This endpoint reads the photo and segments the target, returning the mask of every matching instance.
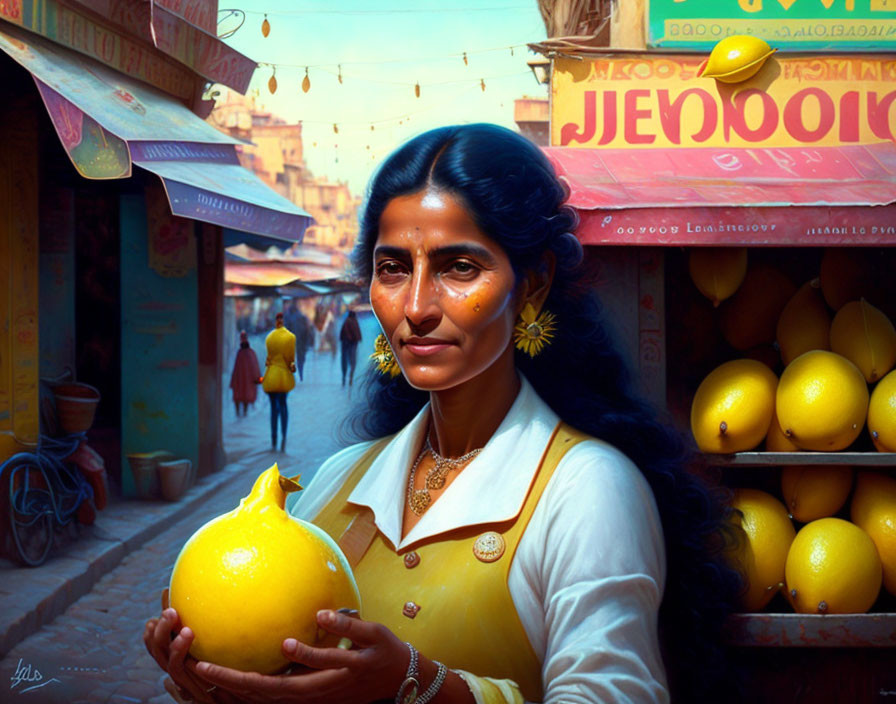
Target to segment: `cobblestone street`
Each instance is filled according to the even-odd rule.
[[[236,418],[228,388],[231,360],[225,363],[224,444],[229,463],[238,463],[239,469],[222,477],[221,484],[193,515],[175,523],[125,557],[118,565],[99,579],[89,593],[73,603],[50,623],[14,646],[0,662],[4,683],[0,685],[0,702],[75,704],[79,702],[171,702],[162,685],[164,675],[144,649],[141,638],[145,619],[160,612],[160,594],[168,581],[173,563],[185,540],[206,521],[235,507],[250,489],[255,477],[276,461],[284,474],[302,473],[304,485],[322,461],[340,446],[337,431],[349,403],[348,390],[341,387],[339,357],[327,352],[307,355],[305,378],[288,397],[290,420],[286,452],[271,451],[268,402],[263,393],[245,418]],[[356,384],[366,369],[366,358],[372,348],[375,320],[365,315],[362,321],[364,339],[359,350]],[[28,572],[27,578],[39,582],[58,556],[52,556],[46,565]],[[263,335],[251,340],[263,366]],[[142,503],[134,502],[137,511]]]

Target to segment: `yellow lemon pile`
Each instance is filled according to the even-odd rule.
[[[785,508],[779,500],[766,492],[754,489],[745,488],[736,490],[731,504],[736,511],[747,539],[733,557],[747,580],[747,587],[741,598],[742,607],[748,611],[758,611],[765,607],[783,585],[785,565],[788,552],[796,533]]]
[[[703,452],[720,453],[730,453],[749,450],[757,446],[766,436],[774,412],[777,377],[765,364],[751,359],[739,359],[724,363],[711,372],[698,387],[691,409],[691,427],[698,446]]]
[[[258,477],[251,491],[235,509],[206,523],[186,542],[176,561],[170,581],[170,604],[177,611],[183,623],[196,633],[190,653],[198,659],[245,671],[275,673],[289,664],[280,647],[288,636],[312,645],[337,645],[338,639],[318,629],[316,615],[319,609],[360,608],[360,597],[350,566],[334,540],[312,524],[294,518],[284,511],[285,494],[299,488],[295,482],[280,476],[276,463]]]
[[[868,408],[869,395],[867,385],[859,369],[845,357],[825,350],[812,350],[798,357],[786,367],[781,376],[776,395],[776,410],[779,424],[785,435],[801,449],[819,451],[838,451],[846,448],[856,440],[864,426]]]
[[[866,532],[852,522],[830,516],[808,523],[798,532],[788,552],[785,568],[786,596],[797,613],[839,614],[846,613],[865,613],[874,604],[880,591],[882,576],[881,561],[875,544]]]
[[[688,264],[690,277],[699,291],[711,301],[714,307],[734,294],[743,281],[747,271],[747,248],[743,247],[720,248],[714,247],[695,248],[690,251]]]

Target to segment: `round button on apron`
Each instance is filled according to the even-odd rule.
[[[406,568],[411,569],[417,566],[420,562],[420,558],[419,554],[414,551],[412,551],[406,554],[405,554],[403,559],[405,564]]]
[[[474,542],[473,547],[473,552],[476,558],[483,562],[490,563],[498,560],[504,554],[506,546],[502,535],[496,532],[490,531],[479,535]]]
[[[413,601],[407,601],[403,606],[402,613],[407,617],[412,619],[416,616],[419,611],[421,607]]]

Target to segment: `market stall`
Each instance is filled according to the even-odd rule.
[[[713,370],[734,359],[760,360],[772,371],[775,384],[785,368],[777,323],[786,304],[804,287],[821,299],[824,284],[823,314],[833,318],[848,299],[861,299],[891,321],[896,319],[896,249],[896,56],[883,54],[837,55],[777,54],[750,79],[732,85],[701,75],[707,55],[645,53],[580,47],[551,52],[551,146],[545,150],[571,191],[568,202],[579,214],[578,236],[586,248],[587,262],[597,269],[603,303],[646,394],[689,434],[696,390]],[[729,622],[728,636],[736,650],[746,702],[873,702],[896,688],[896,596],[881,587],[869,608],[860,613],[801,613],[785,593],[782,585],[761,608],[746,609]],[[792,466],[808,476],[833,467],[856,476],[871,470],[896,479],[896,452],[877,447],[864,426],[846,446],[833,451],[768,451],[764,434],[751,448],[703,454],[725,487],[755,489],[780,498],[783,468]],[[737,252],[745,273],[725,301],[711,301],[696,286],[691,254],[726,250]],[[851,504],[847,500],[831,514],[848,523]],[[807,524],[791,516],[795,533]],[[850,501],[858,491],[849,483]]]

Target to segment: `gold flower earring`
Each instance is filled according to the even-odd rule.
[[[514,329],[513,338],[516,347],[526,353],[531,357],[538,355],[544,347],[550,344],[556,331],[555,316],[544,310],[537,315],[531,303],[527,303],[522,310],[518,321]]]
[[[400,368],[395,358],[393,351],[384,334],[380,333],[375,340],[375,351],[370,357],[376,364],[380,373],[384,374],[388,374],[392,377],[398,376],[401,372]]]

